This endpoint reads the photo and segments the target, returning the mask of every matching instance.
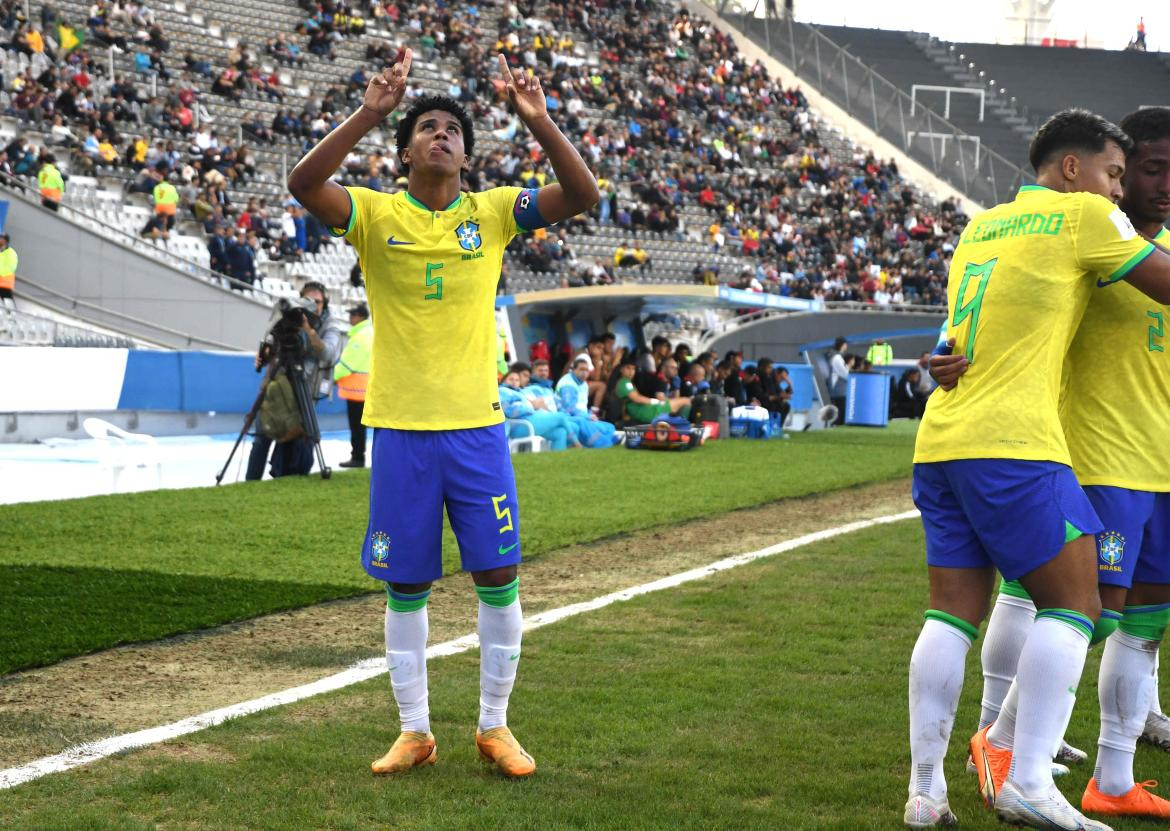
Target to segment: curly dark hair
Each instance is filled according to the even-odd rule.
[[[409,172],[409,166],[402,162],[402,154],[409,146],[417,120],[425,112],[439,110],[452,114],[459,120],[463,135],[464,150],[468,158],[472,156],[474,148],[474,130],[471,118],[459,102],[445,95],[427,95],[415,99],[403,118],[398,123],[396,129],[396,152],[405,172]]]
[[[1121,121],[1119,126],[1131,138],[1135,144],[1145,141],[1156,141],[1170,137],[1170,108],[1153,106],[1143,108],[1127,115]]]

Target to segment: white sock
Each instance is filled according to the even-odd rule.
[[[426,649],[429,630],[428,612],[425,606],[419,610],[410,612],[395,612],[387,607],[385,622],[386,656],[393,691],[399,710],[402,731],[430,732],[428,690],[426,664]]]
[[[983,688],[979,730],[997,720],[1004,700],[1015,676],[1019,657],[1035,617],[1035,606],[1029,599],[999,593],[988,622],[981,653]]]
[[[1001,705],[1001,709],[988,734],[988,740],[994,747],[1010,750],[1014,748],[1016,718],[1018,705],[1019,688],[1014,678]]]
[[[1138,638],[1117,630],[1107,639],[1101,661],[1098,689],[1100,705],[1100,729],[1098,756],[1094,776],[1100,790],[1107,794],[1117,796],[1127,793],[1134,785],[1133,762],[1137,741],[1144,727],[1152,693],[1158,642]]]
[[[909,694],[911,769],[909,794],[923,792],[933,799],[942,799],[947,793],[943,764],[964,679],[965,657],[972,643],[971,636],[951,625],[934,619],[926,619],[912,654],[909,675]]]
[[[1160,659],[1159,654],[1155,654],[1155,660],[1153,678],[1153,688],[1149,713],[1157,715],[1164,715],[1160,704],[1160,690],[1159,677]]]
[[[1019,660],[1017,676],[1019,697],[1010,779],[1026,794],[1044,793],[1053,784],[1051,764],[1054,753],[1066,730],[1075,700],[1076,688],[1081,676],[1089,644],[1089,636],[1072,624],[1039,613],[1033,625]]]
[[[508,703],[515,681],[520,653],[523,621],[519,599],[507,606],[497,607],[479,601],[478,630],[481,647],[480,706],[479,727],[481,731],[506,725]]]

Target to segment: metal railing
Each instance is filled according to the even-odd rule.
[[[722,0],[703,0],[721,14],[721,19],[752,39],[768,53],[844,111],[974,201],[987,206],[1011,200],[1020,186],[1034,181],[1032,175],[966,133],[939,114],[921,104],[810,25],[793,21],[790,17],[756,17],[753,3],[752,9]]]
[[[202,279],[207,282],[225,289],[234,287],[241,296],[250,297],[264,304],[270,304],[275,298],[258,285],[249,284],[207,268],[195,260],[184,257],[160,245],[105,222],[89,213],[64,201],[58,204],[58,215],[78,226],[99,234],[113,242],[176,270]],[[0,191],[7,190],[33,204],[40,203],[40,197],[34,185],[17,177],[0,174]]]

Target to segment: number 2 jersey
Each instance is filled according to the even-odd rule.
[[[386,194],[359,187],[346,187],[353,201],[349,227],[341,230],[357,252],[365,280],[375,337],[363,422],[372,427],[412,430],[444,430],[478,428],[503,422],[497,383],[497,332],[494,304],[505,246],[521,231],[516,215],[529,207],[524,197],[535,200],[535,192],[507,186],[476,193],[465,192],[443,210],[433,211],[404,191]]]
[[[1097,290],[1087,308],[1071,346],[1065,368],[1065,383],[1061,405],[1061,416],[1075,474],[1082,485],[1098,485],[1157,492],[1170,491],[1170,389],[1170,361],[1166,354],[1166,326],[1170,308],[1156,303],[1130,284],[1122,282]],[[1170,245],[1170,231],[1163,229],[1155,239],[1164,246]]]
[[[1107,199],[1093,193],[1062,193],[1038,186],[1024,186],[1013,202],[1002,204],[972,218],[955,249],[948,279],[948,338],[955,338],[954,354],[965,354],[971,365],[952,391],[937,390],[930,398],[916,441],[914,463],[980,458],[1044,460],[1070,465],[1070,456],[1058,413],[1064,360],[1092,293],[1120,280],[1153,251],[1153,246],[1136,232],[1123,212]]]

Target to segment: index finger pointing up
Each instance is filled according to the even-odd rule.
[[[501,52],[498,57],[502,76],[505,81],[509,82],[514,80],[512,73],[508,65],[505,55]]]
[[[403,76],[406,77],[409,73],[412,61],[412,51],[409,47],[405,50],[405,54],[401,65],[402,65]]]

